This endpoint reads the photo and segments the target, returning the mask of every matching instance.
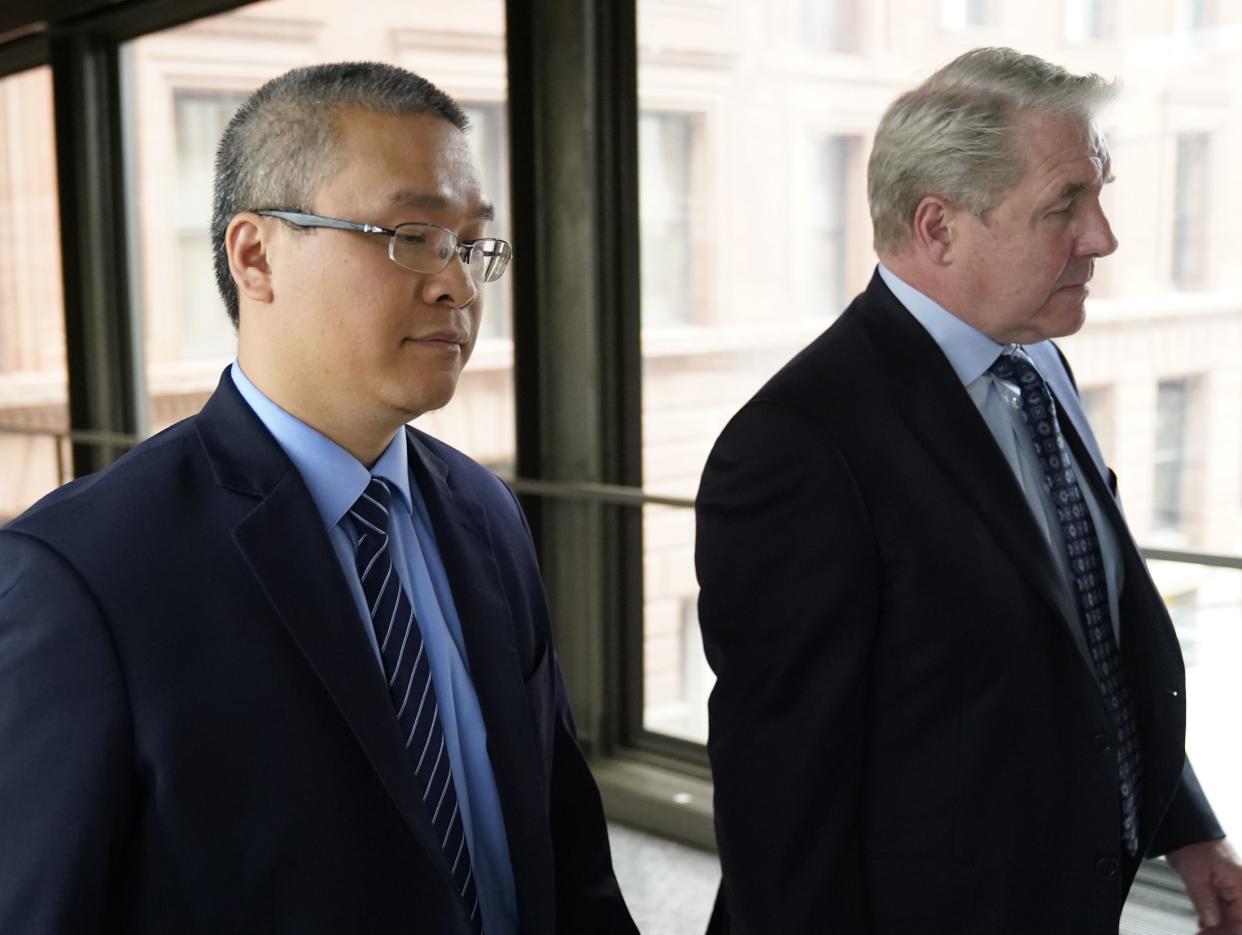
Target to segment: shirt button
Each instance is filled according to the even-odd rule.
[[[1096,865],[1097,872],[1104,877],[1111,877],[1116,876],[1119,871],[1119,863],[1115,858],[1109,857],[1099,858]]]
[[[1096,750],[1102,752],[1106,752],[1112,749],[1112,744],[1108,735],[1103,733],[1094,734],[1093,743]]]

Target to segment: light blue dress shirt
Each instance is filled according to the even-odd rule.
[[[347,580],[360,618],[341,625],[360,625],[377,659],[377,678],[384,678],[378,645],[355,564],[356,533],[347,513],[374,476],[385,479],[394,492],[390,517],[390,544],[397,573],[412,601],[432,671],[439,712],[471,858],[485,930],[489,935],[517,935],[518,923],[515,886],[503,815],[487,746],[487,734],[478,699],[469,674],[460,622],[425,503],[409,471],[406,433],[400,430],[370,471],[342,447],[276,405],[257,388],[234,361],[230,372],[236,387],[297,468],[314,501]]]
[[[896,276],[881,263],[878,271],[885,284],[939,346],[983,418],[1012,471],[1051,550],[1066,589],[1070,589],[1071,578],[1060,527],[1021,408],[1018,387],[991,374],[989,368],[1005,348]],[[1069,418],[1092,459],[1091,469],[1107,480],[1107,469],[1070,378],[1052,341],[1044,341],[1030,345],[1015,346],[1037,369],[1056,396],[1058,420]],[[1117,532],[1102,512],[1097,497],[1072,450],[1070,456],[1096,530],[1104,564],[1114,633],[1120,641],[1119,596],[1124,579],[1124,565]],[[1072,629],[1081,651],[1086,652],[1085,637],[1077,626]]]

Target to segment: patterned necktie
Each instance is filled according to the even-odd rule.
[[[410,599],[403,588],[392,561],[388,528],[391,493],[385,481],[374,477],[349,512],[357,531],[356,556],[357,568],[382,659],[391,701],[434,829],[439,838],[474,933],[482,933],[482,921],[469,852],[438,711],[438,703],[422,636]]]
[[[1047,491],[1059,521],[1080,622],[1089,651],[1098,687],[1111,713],[1117,737],[1123,843],[1131,857],[1138,852],[1137,810],[1141,797],[1142,769],[1136,727],[1122,663],[1111,621],[1103,562],[1094,523],[1085,501],[1057,419],[1055,402],[1047,385],[1034,366],[1021,355],[1002,354],[989,370],[997,377],[1020,387],[1022,412],[1044,474]]]

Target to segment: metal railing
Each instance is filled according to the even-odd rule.
[[[651,505],[690,509],[694,506],[693,498],[655,493],[637,487],[582,481],[566,481],[526,478],[502,473],[501,477],[518,494],[554,499],[639,507]],[[54,441],[58,486],[69,480],[65,456],[65,443],[131,448],[139,444],[144,439],[128,434],[82,430],[53,430],[0,422],[0,435],[12,434],[50,438]],[[1140,546],[1140,551],[1149,560],[1242,570],[1242,555]]]

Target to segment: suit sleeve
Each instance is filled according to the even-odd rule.
[[[822,931],[825,907],[830,907],[835,934],[860,935],[870,931],[859,843],[859,821],[865,740],[868,657],[880,610],[880,564],[867,513],[849,464],[825,440],[825,432],[797,412],[763,402],[750,404],[731,421],[708,460],[697,501],[696,565],[701,588],[699,611],[706,655],[718,679],[710,701],[709,755],[713,771],[717,841],[723,872],[721,895],[731,934]]]
[[[38,935],[87,935],[105,930],[111,869],[119,864],[131,745],[127,707],[116,655],[96,604],[77,575],[57,554],[35,539],[19,533],[0,531],[0,752],[0,931]]]
[[[549,635],[545,657],[539,669],[550,696],[554,699],[550,744],[552,752],[549,783],[550,832],[553,851],[556,898],[557,932],[566,935],[588,932],[600,935],[637,935],[638,931],[630,915],[614,874],[602,802],[595,780],[577,742],[577,732],[564,679]],[[531,552],[531,577],[535,582],[541,614],[546,620],[546,610],[525,515],[513,492],[509,490],[525,541]]]
[[[577,743],[576,732],[561,672],[553,657],[558,700],[553,752],[554,758],[550,791],[552,840],[554,853],[557,896],[557,931],[565,934],[589,932],[604,935],[637,935],[638,931],[629,913],[614,874],[602,803],[597,786]]]
[[[1148,856],[1164,855],[1187,845],[1220,839],[1226,836],[1212,810],[1188,759],[1184,765],[1179,785],[1172,799],[1148,852]]]

